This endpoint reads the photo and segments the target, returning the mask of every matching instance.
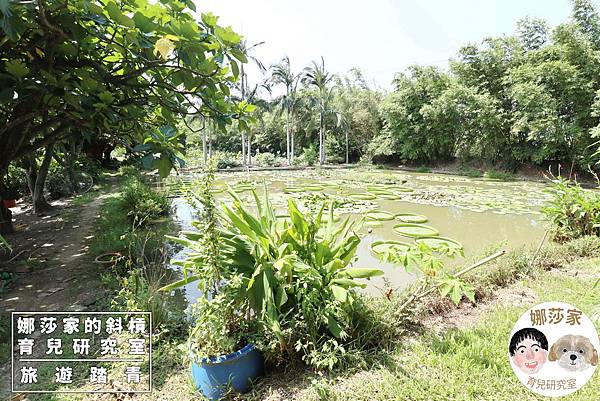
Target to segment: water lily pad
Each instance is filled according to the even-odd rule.
[[[398,241],[376,241],[371,244],[371,250],[377,255],[381,255],[391,250],[401,251],[405,251],[409,249],[411,245],[407,243]]]
[[[307,185],[303,187],[304,190],[313,191],[321,191],[325,189],[325,186],[317,185]]]
[[[394,219],[395,215],[392,213],[384,211],[370,211],[366,213],[366,218],[372,220],[390,220]]]
[[[449,238],[441,237],[429,237],[425,238],[420,238],[415,240],[415,242],[420,243],[424,243],[434,250],[438,249],[445,245],[446,245],[450,248],[457,249],[462,249],[463,247],[461,243],[455,240]]]
[[[384,194],[378,195],[380,199],[392,200],[396,200],[400,198],[400,196],[396,194],[386,194],[388,193]]]
[[[428,221],[428,219],[426,216],[418,214],[406,213],[402,213],[397,215],[396,214],[396,218],[401,221],[405,223],[424,223]]]
[[[381,221],[377,220],[367,220],[364,222],[364,226],[373,228],[375,227],[379,227],[383,226],[383,223]]]
[[[371,200],[376,199],[376,196],[374,194],[368,193],[354,193],[347,195],[351,198],[359,200]]]
[[[394,225],[393,229],[398,233],[405,236],[412,237],[433,237],[439,235],[439,231],[432,227],[425,225],[419,224],[405,223]]]

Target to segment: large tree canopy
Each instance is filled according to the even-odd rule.
[[[231,100],[230,88],[237,79],[241,64],[247,60],[240,46],[242,38],[231,29],[218,26],[217,17],[211,14],[202,14],[200,22],[193,17],[194,3],[190,0],[162,0],[158,2],[143,0],[40,0],[30,1],[0,0],[0,164],[0,180],[11,161],[74,135],[90,139],[107,136],[128,145],[144,143],[135,150],[147,152],[145,164],[166,176],[173,166],[181,165],[184,139],[174,128],[180,117],[192,114],[212,118],[222,130],[235,119],[241,128],[246,128],[244,113],[251,111],[252,105]]]

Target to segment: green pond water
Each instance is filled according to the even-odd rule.
[[[274,171],[218,174],[215,186],[217,201],[230,202],[230,196],[224,190],[228,184],[249,205],[253,204],[250,188],[255,188],[261,195],[267,185],[270,200],[279,213],[285,213],[288,196],[297,199],[300,207],[307,213],[318,209],[324,200],[334,200],[339,206],[335,214],[341,218],[348,216],[358,220],[364,216],[374,217],[358,233],[362,238],[354,265],[358,267],[379,267],[385,271],[385,278],[393,288],[402,288],[416,278],[415,274],[381,261],[371,249],[372,242],[394,240],[412,243],[416,238],[401,235],[405,227],[393,228],[403,223],[425,225],[438,232],[440,237],[448,237],[463,244],[465,256],[448,262],[459,267],[481,255],[485,248],[503,243],[505,249],[514,249],[525,245],[536,244],[541,240],[546,225],[539,210],[549,196],[543,183],[517,181],[503,182],[436,174],[411,173],[386,170],[366,171],[343,169],[321,171]],[[193,173],[170,181],[165,185],[170,186],[177,220],[183,229],[187,229],[193,217],[193,211],[182,196],[178,195],[181,187],[195,179]],[[377,295],[384,286],[384,279],[379,277],[370,281],[366,291]],[[187,301],[192,301],[199,295],[193,283],[185,289]],[[182,249],[173,259],[181,258],[186,251]],[[416,228],[419,233],[427,233],[429,229]]]

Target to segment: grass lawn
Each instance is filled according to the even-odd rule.
[[[598,277],[600,272],[600,259],[590,259],[576,263],[580,278],[562,272],[548,272],[539,277],[518,282],[513,287],[528,287],[536,293],[535,300],[525,307],[500,306],[484,312],[475,326],[451,330],[440,336],[429,334],[413,340],[408,344],[400,345],[390,353],[388,362],[348,376],[329,377],[313,380],[310,388],[298,395],[297,399],[316,400],[535,400],[547,399],[531,392],[522,386],[514,374],[507,359],[508,337],[516,320],[531,306],[545,301],[564,301],[579,307],[589,316],[594,304],[600,302],[600,291],[592,288],[596,280],[591,275]],[[562,399],[569,400],[597,400],[600,393],[600,377],[597,371],[592,378],[582,389]],[[265,394],[257,394],[257,398],[264,398]]]

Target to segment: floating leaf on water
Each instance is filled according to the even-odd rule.
[[[396,194],[389,194],[386,193],[378,195],[380,199],[392,200],[396,200],[400,198],[400,196]]]
[[[321,191],[325,189],[325,187],[320,185],[307,185],[302,188],[303,190],[314,191]]]
[[[439,231],[432,227],[425,225],[419,224],[405,223],[394,225],[393,229],[398,233],[405,236],[412,237],[431,237],[439,235]]]
[[[413,192],[414,190],[412,188],[406,187],[395,187],[394,190],[398,192]]]
[[[371,244],[371,250],[377,255],[381,255],[391,250],[401,251],[405,251],[409,249],[411,245],[404,242],[396,241],[390,240],[392,241],[376,241]]]
[[[376,199],[376,196],[374,194],[368,193],[351,193],[353,194],[349,194],[348,196],[354,199],[361,200],[371,200]]]
[[[442,246],[446,245],[450,248],[457,249],[461,249],[463,248],[462,244],[455,240],[449,238],[443,237],[428,237],[424,238],[419,238],[414,241],[420,243],[424,243],[428,246],[434,250],[441,248]]]
[[[294,193],[303,192],[304,190],[304,188],[294,187],[287,187],[283,189],[284,194],[285,193]]]
[[[381,221],[377,220],[367,220],[363,223],[364,225],[364,226],[373,228],[375,227],[379,227],[383,226],[383,223]]]
[[[402,213],[396,215],[396,218],[401,221],[405,223],[424,223],[428,221],[427,217],[423,215],[410,213]]]
[[[370,211],[366,213],[366,218],[372,220],[390,220],[394,219],[395,215],[395,214],[389,212],[383,211]]]

